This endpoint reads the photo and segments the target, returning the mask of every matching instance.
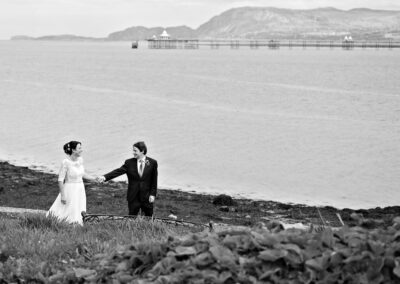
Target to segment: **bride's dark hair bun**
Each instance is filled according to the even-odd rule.
[[[72,150],[76,150],[77,145],[81,144],[81,142],[77,141],[71,141],[67,143],[63,146],[64,151],[67,155],[71,155],[72,154]]]

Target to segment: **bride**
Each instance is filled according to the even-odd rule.
[[[58,177],[59,194],[47,213],[46,216],[52,215],[69,223],[77,223],[83,226],[83,222],[81,212],[86,210],[86,196],[84,184],[82,178],[94,180],[94,178],[86,174],[83,165],[83,160],[81,156],[82,152],[82,147],[81,142],[75,141],[70,141],[64,145],[63,149],[67,156],[62,162]]]

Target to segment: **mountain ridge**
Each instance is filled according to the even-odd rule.
[[[377,10],[366,8],[356,8],[348,10],[342,10],[332,7],[325,7],[305,10],[297,9],[288,9],[273,7],[240,7],[227,10],[213,17],[195,29],[184,25],[169,27],[153,27],[135,26],[111,33],[106,38],[95,38],[71,35],[45,36],[34,38],[27,36],[20,36],[12,37],[11,40],[23,39],[46,40],[82,40],[121,41],[144,40],[160,35],[164,29],[174,38],[225,39],[232,38],[255,39],[281,38],[300,39],[338,39],[350,34],[355,38],[370,39],[381,39],[391,37],[400,38],[400,11],[394,10]]]

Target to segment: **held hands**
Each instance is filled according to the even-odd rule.
[[[95,179],[97,182],[102,183],[105,181],[105,177],[103,176],[97,176]],[[155,200],[155,196],[151,195],[149,197],[149,203],[153,203]]]
[[[66,203],[66,199],[62,194],[61,196],[61,202],[64,206]]]
[[[95,179],[97,182],[102,183],[105,181],[105,177],[103,176],[97,176]]]

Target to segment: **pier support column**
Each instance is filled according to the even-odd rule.
[[[231,41],[230,44],[231,49],[238,49],[239,47],[239,41],[235,40],[237,41]]]

